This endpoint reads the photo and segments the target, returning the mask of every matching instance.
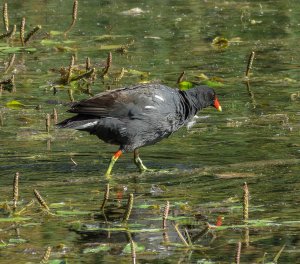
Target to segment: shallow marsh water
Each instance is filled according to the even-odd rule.
[[[65,31],[71,23],[72,1],[10,1],[8,5],[10,23],[19,25],[22,17],[26,17],[26,32],[40,23],[42,29],[37,38],[26,45],[26,49],[10,49],[21,46],[17,34],[13,41],[0,40],[0,53],[1,73],[10,55],[16,53],[15,63],[8,73],[2,75],[1,81],[15,74],[16,92],[2,91],[0,99],[1,120],[0,125],[0,263],[36,263],[41,260],[47,247],[52,246],[51,263],[132,263],[128,242],[132,239],[138,245],[136,263],[234,263],[238,241],[242,242],[241,263],[270,263],[284,246],[277,263],[298,263],[300,257],[299,244],[299,195],[300,109],[299,67],[300,7],[299,1],[167,1],[80,1],[77,23],[66,37],[57,33]],[[223,109],[222,114],[209,108],[202,111],[194,127],[189,130],[183,129],[156,145],[141,149],[141,156],[145,164],[159,172],[141,174],[137,173],[130,154],[125,154],[115,165],[109,199],[105,207],[105,217],[100,210],[107,181],[103,175],[111,155],[116,149],[85,133],[57,129],[51,125],[50,134],[45,132],[45,116],[56,107],[60,121],[71,115],[65,113],[69,101],[68,86],[57,88],[58,92],[53,95],[53,86],[60,78],[60,73],[51,70],[69,66],[71,55],[76,56],[76,64],[84,64],[87,55],[97,70],[104,68],[108,51],[114,56],[108,79],[98,78],[92,86],[92,93],[145,81],[157,81],[175,87],[179,75],[184,69],[186,80],[191,81],[201,74],[221,79],[224,86],[215,88]],[[13,177],[16,172],[20,173],[20,199],[17,212],[34,198],[33,189],[38,189],[50,207],[53,216],[43,212],[37,202],[21,215],[25,220],[8,217],[5,207],[6,201],[11,207]],[[242,220],[243,182],[248,182],[250,193],[250,220],[247,226]],[[256,53],[249,87],[243,80],[248,57],[253,49]],[[172,224],[178,224],[183,234],[186,227],[194,246],[184,247]],[[129,193],[134,193],[133,211],[127,224],[121,224]],[[162,231],[162,215],[166,201],[171,202],[167,233]],[[227,49],[217,50],[210,43],[217,36],[231,40]],[[82,89],[73,88],[73,96],[77,100],[89,97]],[[214,224],[223,217],[221,226],[204,234],[206,223]],[[6,104],[15,99],[25,106],[14,109]],[[114,50],[128,44],[128,51],[122,54]],[[124,67],[124,77],[118,82],[113,81]]]

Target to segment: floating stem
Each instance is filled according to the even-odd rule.
[[[17,207],[18,197],[19,199],[19,172],[16,172],[14,177],[13,186],[13,211],[15,211]]]
[[[34,35],[42,28],[41,25],[38,25],[35,27],[29,32],[24,40],[25,45],[28,41],[30,41],[30,40],[33,36]]]
[[[129,194],[127,205],[125,213],[123,218],[123,222],[127,222],[128,221],[132,210],[134,198],[133,194],[131,194],[133,193]]]
[[[78,9],[78,2],[79,1],[75,0],[73,4],[72,22],[69,28],[65,31],[64,35],[68,35],[67,34],[73,27],[74,26],[77,19]]]
[[[40,194],[37,189],[34,189],[34,193],[36,198],[41,206],[49,212],[50,212],[50,210],[48,206],[41,195]]]

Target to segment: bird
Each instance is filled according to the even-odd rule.
[[[93,135],[95,135],[104,142],[119,146],[118,151],[112,156],[105,174],[106,178],[110,178],[114,164],[124,152],[134,152],[134,162],[141,172],[148,170],[139,155],[139,148],[146,146],[155,144],[163,139],[168,137],[173,133],[190,122],[199,110],[211,106],[222,112],[222,109],[214,89],[204,85],[197,86],[188,90],[184,91],[161,84],[155,83],[149,83],[147,84],[138,84],[113,90],[105,91],[95,95],[93,97],[73,103],[67,112],[78,114],[57,124],[58,128],[66,128],[86,131]]]

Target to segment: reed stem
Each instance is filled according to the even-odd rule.
[[[17,203],[19,198],[19,172],[16,172],[15,177],[14,175],[13,188],[13,211],[15,211],[17,207]]]
[[[249,57],[246,70],[245,75],[248,79],[249,77],[250,71],[252,68],[253,63],[255,55],[255,53],[256,52],[252,51]]]
[[[8,5],[6,1],[3,5],[3,18],[4,26],[7,33],[9,30],[9,24],[8,9]]]
[[[134,197],[133,194],[129,194],[128,200],[125,213],[123,218],[123,222],[127,222],[129,219],[133,206]]]
[[[41,258],[40,264],[44,264],[48,263],[48,261],[50,257],[52,248],[50,246],[48,247],[47,248],[44,254],[42,260]]]
[[[77,19],[78,9],[78,2],[79,1],[75,0],[73,4],[72,20],[72,22],[68,29],[65,31],[64,35],[66,36],[73,27],[75,24]]]
[[[24,36],[25,32],[25,27],[26,21],[25,17],[23,17],[20,25],[20,38],[22,46],[26,45],[25,44]]]
[[[30,41],[31,38],[42,28],[41,25],[38,25],[35,27],[29,32],[24,40],[24,44],[25,44],[29,41]]]
[[[40,194],[37,189],[34,189],[34,193],[36,198],[41,206],[49,212],[50,212],[50,210],[48,206],[41,195]]]
[[[109,184],[106,184],[106,187],[103,200],[102,204],[100,210],[101,208],[101,212],[103,210],[106,204],[108,199],[109,199],[109,188],[110,188]]]
[[[166,201],[166,202],[163,215],[163,229],[166,229],[167,227],[167,220],[169,212],[170,206],[170,205],[169,201]]]
[[[247,183],[245,181],[243,188],[244,193],[243,198],[243,220],[246,221],[249,219],[249,191]]]

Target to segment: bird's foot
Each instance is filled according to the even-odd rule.
[[[148,172],[154,171],[150,169],[149,169],[143,164],[142,160],[138,157],[134,160],[134,162],[138,168],[141,173]]]

